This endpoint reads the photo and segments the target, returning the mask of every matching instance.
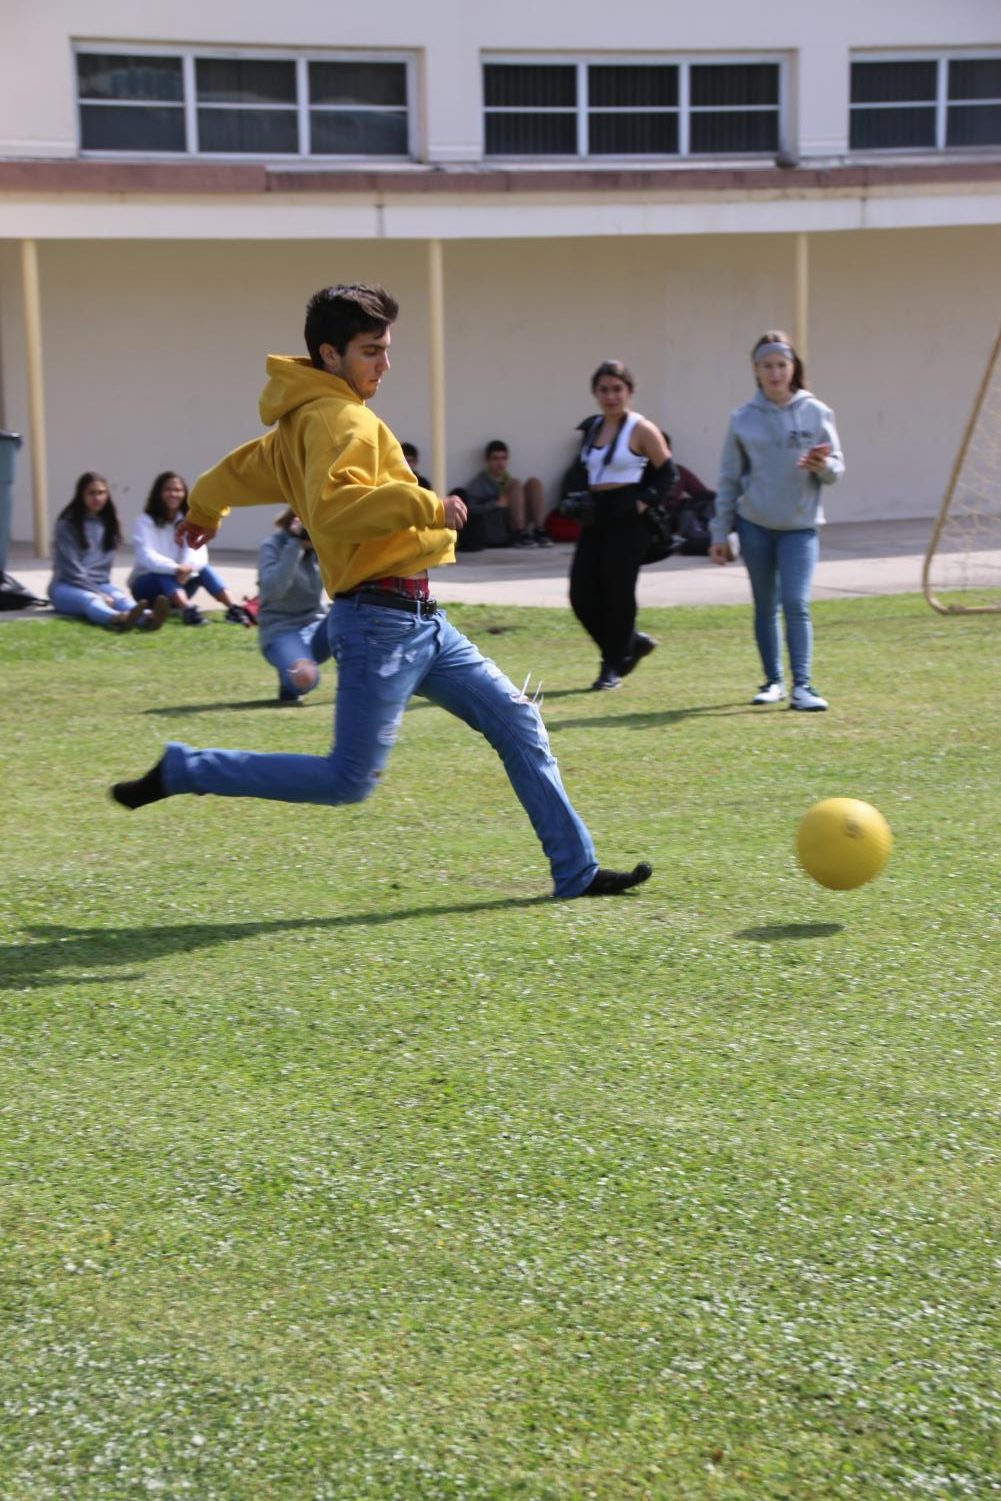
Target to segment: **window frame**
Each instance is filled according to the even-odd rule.
[[[874,155],[881,157],[926,155],[930,152],[946,154],[972,152],[980,154],[1001,150],[1001,141],[981,146],[950,146],[947,141],[949,108],[960,104],[985,105],[1001,105],[1001,95],[991,100],[950,100],[948,93],[949,65],[953,62],[976,61],[992,61],[1001,63],[1001,47],[971,49],[936,48],[893,50],[860,49],[851,51],[849,59],[848,112],[848,130],[849,152],[852,157]],[[854,103],[851,98],[852,70],[856,63],[896,64],[913,62],[934,63],[936,67],[935,98],[921,101],[899,101]],[[935,145],[881,147],[877,146],[850,147],[853,116],[873,109],[902,109],[935,108]]]
[[[789,58],[786,52],[735,53],[587,52],[561,53],[520,53],[480,51],[480,88],[481,150],[483,160],[498,163],[546,162],[604,164],[667,162],[717,162],[767,160],[788,147],[789,121]],[[526,108],[486,105],[485,68],[491,66],[572,66],[576,67],[577,103],[573,106],[543,108],[538,112],[576,115],[576,151],[572,153],[486,153],[486,122],[489,115],[527,113]],[[675,114],[678,126],[678,151],[669,153],[591,153],[588,148],[590,106],[587,70],[593,66],[670,66],[678,69],[678,93],[676,106],[601,107],[601,112],[623,115],[633,112]],[[701,106],[691,105],[691,68],[703,66],[748,66],[769,65],[778,69],[777,99],[774,105]],[[777,145],[763,151],[692,152],[690,147],[692,114],[724,113],[777,113]]]
[[[217,163],[262,162],[280,164],[370,164],[374,162],[402,163],[418,160],[416,53],[399,49],[296,49],[231,46],[149,45],[77,39],[72,44],[73,82],[77,121],[77,148],[80,158],[131,161],[209,161]],[[162,102],[166,107],[183,111],[185,146],[181,151],[160,151],[137,148],[85,148],[82,143],[83,111],[93,102],[81,99],[78,57],[90,55],[178,59],[181,63],[183,100]],[[309,96],[309,64],[315,62],[404,64],[405,69],[407,150],[405,155],[377,153],[322,153],[310,151],[310,112],[316,110],[337,115],[339,107],[314,105]],[[197,98],[196,63],[200,60],[293,62],[295,66],[296,103],[265,105],[203,103]],[[198,108],[223,112],[252,108],[296,113],[297,152],[222,152],[199,149],[198,140]],[[144,101],[100,101],[101,105],[124,109],[144,107]],[[378,112],[380,107],[360,105],[351,108]]]

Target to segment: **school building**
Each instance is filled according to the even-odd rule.
[[[574,425],[591,410],[589,374],[603,358],[623,358],[638,377],[636,406],[670,432],[677,456],[712,484],[728,411],[752,392],[748,352],[762,330],[785,326],[805,354],[809,385],[836,410],[849,470],[830,501],[831,520],[934,515],[1001,316],[1001,6],[993,0],[849,0],[821,9],[766,0],[689,5],[673,0],[578,1],[384,0],[375,8],[295,0],[175,0],[167,9],[102,0],[51,0],[6,9],[0,64],[0,427],[22,432],[11,535],[41,549],[81,470],[107,475],[128,532],[156,471],[175,468],[190,478],[260,429],[256,408],[267,352],[300,353],[304,301],[331,281],[382,281],[401,302],[389,374],[375,407],[398,434],[419,444],[422,468],[442,488],[469,478],[485,439],[507,440],[514,470],[554,484],[573,453]],[[272,519],[246,510],[225,523],[226,546],[254,548]]]

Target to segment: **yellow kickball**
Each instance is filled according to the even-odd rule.
[[[796,839],[796,855],[804,870],[823,886],[837,890],[854,889],[872,880],[882,872],[892,848],[893,836],[887,821],[877,809],[866,802],[850,798],[836,797],[819,801],[807,811],[800,822]]]

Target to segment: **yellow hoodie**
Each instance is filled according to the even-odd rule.
[[[299,357],[269,356],[266,365],[269,378],[260,398],[260,419],[273,430],[237,449],[198,478],[190,493],[188,517],[197,524],[214,527],[233,505],[288,504],[296,511],[311,537],[328,595],[350,590],[368,580],[391,575],[411,575],[454,560],[455,532],[445,527],[443,501],[417,483],[393,434],[371,411],[347,383]]]

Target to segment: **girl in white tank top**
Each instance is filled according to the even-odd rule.
[[[591,439],[586,443],[582,455],[586,467],[589,487],[618,486],[639,483],[648,461],[644,454],[631,452],[630,439],[638,423],[645,420],[634,412],[627,412],[618,430],[609,441],[601,447],[596,447]],[[604,424],[604,419],[599,419],[595,432]]]
[[[666,481],[671,455],[662,433],[652,422],[629,409],[635,383],[629,370],[618,361],[605,361],[595,373],[590,384],[601,413],[590,425],[581,453],[594,503],[594,521],[582,530],[571,568],[570,599],[575,615],[599,648],[602,663],[593,689],[614,689],[657,644],[648,636],[635,630],[637,576],[647,548],[647,531],[640,517],[647,504],[640,496],[644,472],[649,462]]]

